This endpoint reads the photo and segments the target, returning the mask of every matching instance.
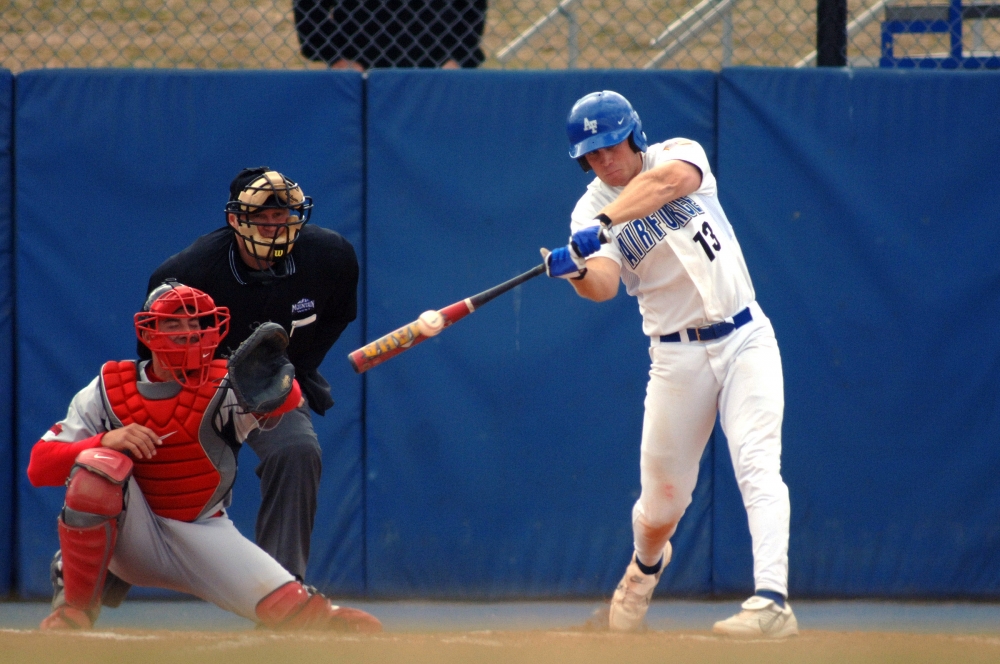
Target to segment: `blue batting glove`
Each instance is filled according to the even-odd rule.
[[[598,251],[601,245],[604,230],[600,225],[588,227],[573,234],[570,239],[570,244],[579,256],[586,257]]]
[[[581,279],[587,272],[586,261],[575,252],[570,245],[556,249],[549,253],[542,249],[547,276],[569,279]]]

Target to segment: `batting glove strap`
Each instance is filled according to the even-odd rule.
[[[586,261],[573,250],[572,246],[568,245],[554,250],[545,257],[546,272],[548,276],[569,279],[581,279],[586,273]]]
[[[613,224],[612,220],[608,215],[601,213],[595,217],[595,220],[599,222],[602,227],[610,229]]]
[[[602,235],[605,231],[601,226],[595,225],[573,233],[570,239],[570,245],[579,257],[586,257],[591,255],[599,250],[602,242]]]

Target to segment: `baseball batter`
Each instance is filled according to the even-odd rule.
[[[797,622],[787,601],[789,497],[780,474],[781,430],[784,403],[781,361],[772,326],[755,300],[755,294],[739,244],[718,199],[717,183],[701,145],[681,137],[648,146],[638,115],[624,97],[613,91],[591,93],[575,102],[567,121],[571,157],[597,176],[573,209],[571,243],[545,256],[549,276],[567,278],[580,296],[600,302],[617,295],[619,279],[638,301],[651,359],[640,454],[641,493],[632,513],[635,552],[610,602],[609,627],[621,631],[641,629],[654,589],[672,554],[670,539],[691,500],[703,452],[719,413],[747,514],[753,545],[755,594],[743,604],[741,613],[713,625],[716,633],[736,637],[779,638],[797,634]],[[611,242],[601,245],[601,232],[610,234]]]
[[[278,629],[331,629],[349,631],[379,631],[380,621],[359,610],[339,607],[301,583],[271,556],[240,534],[226,514],[236,473],[236,450],[252,431],[275,424],[280,416],[299,407],[303,397],[297,382],[286,377],[287,398],[275,409],[265,414],[244,412],[227,378],[227,362],[211,358],[227,330],[230,314],[203,291],[170,282],[154,290],[134,322],[138,338],[153,353],[150,361],[107,362],[94,380],[74,396],[65,419],[57,423],[33,446],[27,473],[33,486],[67,486],[64,506],[58,518],[62,588],[53,603],[53,612],[41,623],[41,629],[89,629],[98,618],[108,574],[128,584],[160,587],[192,594],[265,626]]]

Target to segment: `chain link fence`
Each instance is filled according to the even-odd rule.
[[[792,0],[0,0],[0,65],[13,71],[57,67],[131,67],[233,69],[270,69],[404,67],[475,67],[517,69],[610,68],[670,68],[715,70],[732,65],[799,67],[841,63],[857,67],[1000,68],[1000,0],[964,4],[961,0],[848,0]],[[823,16],[832,41],[822,42],[817,57],[818,16]],[[823,62],[823,44],[834,49],[834,62]]]

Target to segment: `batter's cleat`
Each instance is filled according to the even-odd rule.
[[[611,600],[608,618],[609,628],[614,631],[638,631],[644,628],[644,621],[653,592],[672,554],[672,547],[668,541],[663,553],[663,560],[660,570],[652,575],[645,574],[638,568],[635,553]]]
[[[798,635],[797,621],[791,608],[787,601],[784,608],[779,607],[773,600],[756,595],[751,597],[742,604],[740,613],[729,618],[715,623],[713,627],[713,633],[728,637],[748,639],[778,639]]]
[[[68,605],[61,605],[53,610],[51,614],[44,619],[38,628],[43,631],[62,630],[87,630],[92,628],[93,622],[87,612]]]

